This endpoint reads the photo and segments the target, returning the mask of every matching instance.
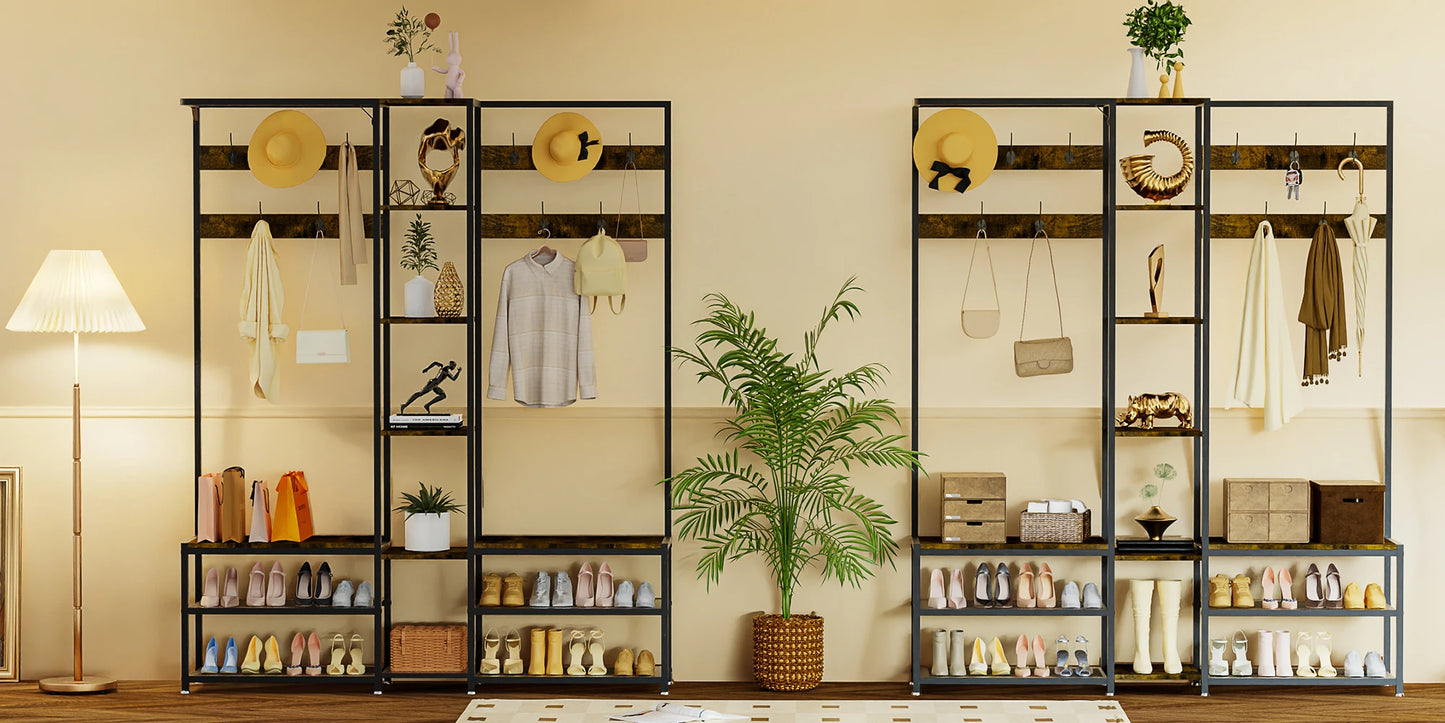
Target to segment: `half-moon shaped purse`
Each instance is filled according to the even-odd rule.
[[[997,284],[991,257],[991,252],[984,230],[979,230],[970,259],[960,313],[960,319],[963,332],[971,338],[986,339],[996,335],[1000,325],[1000,310]],[[992,308],[970,309],[968,305],[968,292],[971,282],[974,263],[980,240],[983,244],[986,254],[991,284],[993,288],[994,303]]]

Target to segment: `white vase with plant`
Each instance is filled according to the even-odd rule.
[[[425,70],[417,65],[415,56],[428,50],[439,53],[440,49],[430,43],[431,28],[427,26],[423,19],[410,16],[408,10],[403,6],[389,25],[386,34],[386,43],[391,46],[392,55],[397,57],[406,56],[409,62],[407,66],[400,71],[400,95],[404,98],[420,98],[425,96]]]
[[[400,264],[404,269],[414,271],[417,275],[404,285],[405,316],[413,318],[427,318],[435,316],[434,283],[423,275],[424,270],[438,270],[436,253],[430,223],[422,221],[421,215],[417,214],[405,235],[406,241],[403,246]]]
[[[394,509],[404,514],[404,549],[416,552],[439,552],[450,549],[450,512],[463,510],[461,506],[454,501],[450,492],[445,492],[439,487],[430,487],[420,482],[417,494],[402,492],[404,503]]]
[[[1150,97],[1148,81],[1142,57],[1147,56],[1156,62],[1157,69],[1166,74],[1171,73],[1173,62],[1183,57],[1183,51],[1180,45],[1191,22],[1185,12],[1184,7],[1169,0],[1146,0],[1145,4],[1130,12],[1123,23],[1128,30],[1128,37],[1131,42],[1131,69],[1127,93],[1129,98],[1141,98]]]

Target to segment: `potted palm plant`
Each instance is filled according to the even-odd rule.
[[[416,218],[410,222],[402,249],[400,264],[404,269],[416,272],[416,276],[404,284],[404,299],[405,317],[432,317],[436,315],[435,302],[435,284],[423,275],[424,270],[437,270],[437,254],[435,248],[435,239],[431,232],[431,223],[422,221],[421,214],[416,214]]]
[[[876,501],[856,491],[848,474],[857,466],[913,468],[920,455],[899,444],[905,435],[885,433],[882,426],[898,424],[897,412],[887,399],[861,399],[882,384],[885,368],[871,363],[840,374],[821,368],[816,352],[825,329],[844,315],[856,320],[860,309],[847,297],[862,290],[849,278],[814,328],[804,335],[801,352],[789,353],[747,312],[719,293],[705,296],[708,314],[694,323],[703,327],[693,349],[672,349],[684,366],[696,368],[698,379],[720,383],[723,401],[735,411],[719,432],[731,449],[697,458],[696,464],[670,478],[679,538],[700,541],[703,552],[696,571],[712,587],[728,563],[756,554],[766,560],[779,594],[780,614],[761,614],[753,619],[754,674],[764,689],[807,690],[820,683],[823,666],[823,620],[820,616],[794,614],[792,603],[805,571],[816,566],[823,579],[856,586],[873,576],[876,566],[894,561],[899,548],[892,535],[894,521]]]
[[[404,504],[396,506],[395,510],[404,513],[404,549],[417,552],[438,552],[450,549],[450,526],[449,513],[463,509],[454,501],[450,492],[445,492],[439,487],[429,487],[424,483],[419,483],[418,493],[401,492]]]

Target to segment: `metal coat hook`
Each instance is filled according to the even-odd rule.
[[[1045,224],[1042,215],[1042,201],[1039,201],[1038,208],[1038,217],[1035,222],[1034,226],[1035,234],[1037,235],[1045,232]]]
[[[324,217],[321,214],[320,202],[319,199],[316,203],[316,210],[317,216],[314,222],[314,227],[315,231],[318,235],[324,233],[326,226]]]
[[[1327,213],[1327,201],[1324,201],[1323,204],[1322,215],[1319,222],[1318,226],[1324,226],[1328,224]]]
[[[235,149],[233,135],[232,133],[228,132],[228,151],[227,156],[228,162],[231,166],[235,166],[239,164],[239,155]]]
[[[1289,159],[1291,163],[1298,163],[1300,158],[1299,150],[1297,150],[1298,142],[1298,134],[1297,131],[1294,135],[1294,140],[1291,151],[1289,153]]]
[[[1231,155],[1231,164],[1237,166],[1241,161],[1241,155],[1239,151],[1239,134],[1237,131],[1233,151]]]
[[[541,218],[539,227],[537,231],[537,235],[541,235],[545,234],[547,238],[551,238],[551,232],[545,212],[545,201],[541,201]]]
[[[979,218],[976,225],[977,231],[980,234],[985,234],[987,230],[987,226],[984,214],[984,202],[980,200],[980,211]]]
[[[1064,158],[1066,165],[1072,165],[1075,159],[1075,155],[1072,146],[1072,134],[1071,131],[1068,135],[1068,146]]]
[[[632,133],[628,132],[628,144],[625,159],[625,165],[636,165],[637,155],[633,146]]]
[[[1350,152],[1348,157],[1354,159],[1358,161],[1359,159],[1357,151],[1357,132],[1352,133],[1352,149]]]
[[[1005,155],[1005,160],[1008,165],[1012,166],[1015,164],[1017,156],[1014,150],[1013,139],[1013,134],[1010,132],[1009,141],[1009,149]]]
[[[520,159],[519,154],[516,148],[515,136],[515,132],[511,132],[511,148],[509,156],[509,161],[511,165],[515,166],[520,164]]]
[[[602,234],[606,233],[605,219],[603,212],[603,202],[599,200],[599,218],[597,228],[597,233]]]
[[[1267,222],[1268,214],[1268,202],[1267,199],[1264,203],[1264,220],[1266,220]]]

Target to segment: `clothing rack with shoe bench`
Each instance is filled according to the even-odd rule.
[[[1393,101],[1215,101],[1205,98],[1159,99],[1062,98],[920,98],[912,107],[915,138],[925,116],[945,109],[1022,109],[1044,116],[1069,109],[1097,109],[1102,125],[1102,144],[1062,147],[1000,146],[993,172],[1006,173],[1044,170],[1100,173],[1100,213],[1044,214],[972,213],[921,213],[920,194],[937,194],[916,167],[913,175],[912,284],[912,426],[914,451],[931,438],[922,431],[920,326],[921,298],[934,299],[939,289],[921,290],[922,252],[950,240],[972,239],[987,228],[987,237],[1029,239],[1043,232],[1054,238],[1101,239],[1103,340],[1100,458],[1101,509],[1091,515],[1103,528],[1083,544],[956,541],[919,535],[919,472],[913,474],[912,638],[911,681],[915,696],[926,686],[993,685],[1099,685],[1112,695],[1117,684],[1157,683],[1195,685],[1203,696],[1215,685],[1389,686],[1403,696],[1403,545],[1390,538],[1393,360]],[[1269,220],[1281,238],[1310,238],[1319,222],[1340,225],[1345,214],[1283,214],[1215,213],[1211,208],[1211,185],[1235,171],[1300,169],[1331,171],[1346,157],[1358,158],[1361,169],[1385,176],[1385,203],[1371,237],[1384,243],[1384,326],[1376,336],[1384,354],[1373,355],[1383,372],[1383,439],[1361,445],[1364,450],[1380,449],[1384,501],[1383,540],[1351,543],[1293,542],[1228,542],[1219,535],[1211,507],[1210,458],[1210,252],[1212,243],[1253,237],[1261,220]],[[1223,675],[1209,671],[1210,628],[1245,617],[1258,622],[1275,617],[1295,623],[1318,618],[1359,618],[1383,623],[1383,655],[1346,661],[1357,669],[1330,677]],[[1121,214],[1167,212],[1190,214],[1193,230],[1193,307],[1186,316],[1120,316],[1117,311],[1117,237]],[[1075,663],[1081,646],[1099,671],[1091,677],[1005,674],[1009,664],[973,666],[941,636],[935,643],[933,671],[925,666],[926,624],[1001,616],[1029,619],[1064,615],[1101,621],[1098,639],[1046,647],[1047,664]],[[1259,557],[1268,563],[1285,557],[1316,561],[1322,571],[1331,558],[1373,558],[1382,561],[1382,578],[1358,601],[1319,607],[1279,605],[1270,609],[1210,606],[1205,582],[1213,569]],[[1193,428],[1140,428],[1116,426],[1118,328],[1134,325],[1145,335],[1183,326],[1192,329]],[[1117,534],[1118,486],[1115,469],[1117,440],[1138,437],[1179,437],[1192,450],[1192,535],[1159,539]],[[1193,114],[1193,152],[1199,167],[1191,182],[1193,198],[1168,205],[1142,205],[1130,191],[1122,202],[1117,190],[1119,147],[1137,147],[1138,140],[1118,135],[1122,113],[1173,107]],[[1113,597],[1129,577],[1118,572],[1120,563],[1189,563],[1192,580],[1136,580],[1128,597],[1133,605],[1193,598],[1179,614],[1191,616],[1194,657],[1163,671],[1154,663],[1141,673],[1115,649],[1115,625],[1133,612]],[[1237,108],[1324,114],[1345,109],[1378,109],[1383,116],[1386,144],[1317,146],[1216,144],[1210,130],[1215,118]],[[996,573],[981,564],[976,577],[965,567],[962,582],[934,577],[925,591],[926,568],[960,558],[1031,561],[1084,556],[1098,558],[1104,598],[1101,610],[1017,606],[1014,590],[998,588],[1023,579],[1031,597],[1038,573],[1025,562],[1013,575],[1005,562]],[[1262,517],[1281,522],[1281,535],[1298,535],[1299,500],[1266,504]],[[978,637],[974,658],[1001,658],[1010,645],[987,651]],[[1308,584],[1338,592],[1340,581],[1323,574]],[[1038,646],[1017,644],[1020,658],[1032,649],[1037,667]],[[1265,597],[1277,581],[1271,572],[1264,585]],[[1192,595],[1179,588],[1193,581]],[[956,605],[954,587],[963,588]]]
[[[488,110],[601,108],[655,110],[663,115],[664,144],[630,147],[617,143],[607,146],[597,168],[617,171],[630,161],[639,170],[663,173],[664,213],[643,215],[645,228],[662,230],[650,240],[661,243],[664,349],[671,347],[671,107],[668,101],[492,101],[472,99],[395,99],[239,98],[235,99],[182,99],[192,114],[194,245],[194,439],[196,476],[203,474],[202,345],[202,257],[206,241],[248,237],[257,221],[266,220],[276,239],[336,237],[340,221],[337,214],[281,213],[223,214],[202,211],[202,171],[248,171],[246,147],[202,144],[201,115],[243,109],[357,110],[366,113],[373,131],[370,144],[357,149],[358,170],[369,174],[375,213],[364,214],[366,233],[373,242],[373,460],[372,531],[361,535],[315,535],[302,542],[246,543],[189,541],[181,545],[181,691],[188,694],[195,683],[362,683],[380,694],[390,682],[409,679],[452,680],[464,683],[469,694],[481,687],[545,683],[659,686],[664,693],[671,681],[671,487],[660,485],[663,534],[650,536],[587,536],[521,537],[483,534],[481,522],[483,343],[480,321],[483,240],[533,238],[543,217],[522,213],[483,213],[482,173],[533,169],[529,148],[483,145],[481,129]],[[478,669],[483,647],[481,624],[485,617],[534,615],[543,620],[565,612],[560,609],[480,607],[477,603],[483,560],[506,555],[582,556],[587,555],[642,555],[658,557],[661,571],[659,597],[654,608],[568,608],[564,614],[584,616],[642,616],[656,618],[662,631],[654,675],[630,676],[483,675]],[[214,615],[369,618],[374,663],[348,675],[262,675],[199,672],[205,644],[205,621]],[[239,555],[266,558],[369,557],[379,598],[366,608],[290,604],[272,607],[200,607],[206,558]],[[437,552],[412,552],[392,543],[393,445],[412,437],[455,437],[465,440],[466,544]],[[449,672],[418,672],[392,669],[388,641],[398,615],[392,600],[392,565],[426,561],[466,563],[466,668]],[[465,310],[460,317],[411,318],[394,313],[391,307],[392,213],[462,213],[465,217]],[[466,335],[464,427],[436,429],[391,428],[393,332],[412,338],[403,328],[427,329],[464,326]],[[392,112],[414,113],[427,109],[463,113],[467,143],[459,182],[465,186],[465,199],[445,205],[395,204],[389,196],[393,144],[406,155],[416,146],[414,136],[393,137]],[[544,218],[553,236],[586,238],[596,232],[598,217],[591,214],[550,214]],[[672,404],[670,357],[665,351],[657,361],[663,367],[664,475],[671,476]],[[336,171],[339,146],[329,146],[321,169]]]

